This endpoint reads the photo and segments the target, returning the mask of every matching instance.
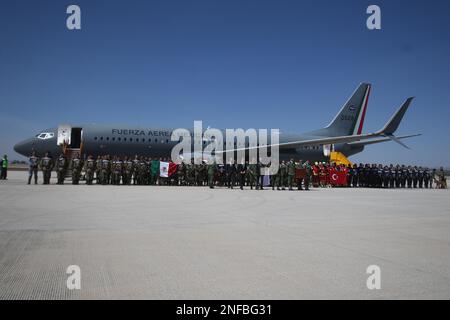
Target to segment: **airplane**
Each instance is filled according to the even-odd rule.
[[[326,127],[301,134],[289,134],[279,133],[279,156],[280,160],[292,158],[313,161],[326,161],[329,157],[331,151],[341,152],[347,157],[363,151],[366,145],[376,144],[389,141],[393,141],[408,148],[401,140],[421,135],[415,134],[399,136],[394,135],[404,115],[412,102],[413,96],[407,99],[380,130],[372,133],[362,133],[371,87],[370,83],[361,83],[332,120]],[[43,156],[47,151],[54,156],[63,153],[70,155],[77,153],[83,156],[90,155],[95,157],[108,154],[122,156],[170,157],[172,149],[179,141],[171,141],[171,135],[174,129],[160,128],[150,128],[100,125],[94,124],[72,126],[63,124],[43,131],[35,136],[18,143],[14,146],[14,150],[21,155],[29,156],[33,150],[39,156]],[[238,146],[236,141],[230,142],[234,151],[241,150],[247,151],[261,146],[250,145],[246,138],[246,142]],[[208,139],[201,138],[203,147],[208,144]],[[275,146],[269,140],[265,146],[269,148]],[[226,132],[222,130],[224,138]],[[194,153],[189,157],[195,157]]]

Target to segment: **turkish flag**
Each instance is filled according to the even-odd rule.
[[[332,169],[331,168],[329,175],[330,173],[330,181],[332,185],[348,186],[347,185],[347,177],[346,172],[336,171],[338,170]]]

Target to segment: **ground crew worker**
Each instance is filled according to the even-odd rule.
[[[7,180],[7,172],[9,163],[7,155],[5,154],[1,162],[1,179],[3,180]]]
[[[57,178],[57,184],[61,184],[60,185],[64,184],[64,180],[66,175],[69,162],[64,154],[61,154],[57,160],[56,164]]]
[[[33,176],[34,174],[34,180],[36,185],[38,182],[38,171],[39,159],[36,155],[36,153],[34,150],[29,158],[29,171],[28,184],[30,184]]]
[[[96,172],[96,162],[93,158],[92,155],[89,155],[88,158],[85,163],[84,167],[86,180],[86,184],[88,185],[92,185],[94,177],[94,172]]]
[[[72,172],[72,184],[74,185],[78,185],[79,183],[80,178],[81,174],[81,171],[83,167],[83,162],[81,158],[80,160],[80,155],[77,153],[73,159],[72,159],[70,164],[70,168]]]
[[[52,169],[53,171],[54,166],[54,162],[49,152],[46,152],[43,158],[41,159],[40,164],[41,169],[43,173],[43,184],[45,185],[50,184],[51,174]]]
[[[217,165],[215,159],[213,162],[208,165],[208,183],[210,188],[214,188],[214,180],[217,169]]]

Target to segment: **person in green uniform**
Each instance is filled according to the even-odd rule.
[[[215,160],[213,160],[213,162],[208,165],[208,172],[207,170],[208,176],[208,184],[210,188],[214,188],[214,180],[217,169],[217,164]]]
[[[289,190],[292,191],[293,189],[293,185],[295,177],[295,173],[296,165],[294,161],[294,159],[290,159],[290,160],[287,164],[287,179]]]

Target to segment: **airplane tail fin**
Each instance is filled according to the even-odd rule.
[[[329,136],[333,136],[352,135],[361,134],[367,108],[368,100],[371,89],[371,85],[367,83],[361,83],[327,127],[318,130],[318,133]]]

